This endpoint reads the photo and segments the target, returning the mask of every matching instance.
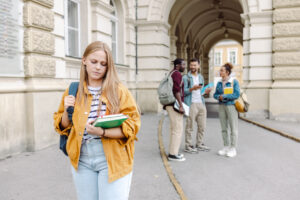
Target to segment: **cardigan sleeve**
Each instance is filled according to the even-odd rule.
[[[122,113],[128,116],[129,118],[125,121],[123,122],[121,126],[123,133],[126,137],[125,141],[125,145],[129,143],[134,140],[138,140],[136,136],[139,130],[141,125],[140,114],[136,103],[133,97],[129,91],[125,86],[121,86],[120,97],[120,113]]]

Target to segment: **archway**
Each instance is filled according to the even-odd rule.
[[[216,0],[209,1],[205,0],[191,1],[183,0],[181,1],[176,1],[171,8],[168,21],[171,26],[170,31],[171,39],[171,49],[176,49],[176,56],[181,57],[188,60],[193,57],[200,59],[201,65],[201,73],[202,73],[207,84],[209,80],[209,51],[217,41],[224,39],[232,39],[238,41],[242,44],[243,42],[243,28],[244,26],[240,15],[243,13],[243,8],[239,0],[226,1]],[[175,58],[174,52],[171,57]],[[172,46],[172,45],[176,45],[176,47]]]

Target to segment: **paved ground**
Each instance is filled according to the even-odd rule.
[[[209,118],[207,122],[207,133],[205,139],[205,143],[213,149],[209,152],[202,152],[198,154],[191,154],[185,153],[187,160],[181,163],[170,162],[173,170],[187,197],[191,200],[255,200],[300,200],[300,175],[299,171],[300,167],[300,145],[296,142],[240,120],[239,123],[239,135],[238,156],[235,158],[229,158],[218,156],[217,152],[222,146],[222,140],[220,130],[219,119],[215,118]],[[169,120],[166,118],[163,129],[164,135],[164,143],[167,148],[169,138],[166,133],[169,128]],[[183,143],[180,149],[183,150]]]
[[[186,154],[187,161],[182,163],[170,162],[171,166],[187,197],[191,200],[253,200],[275,200],[280,199],[295,200],[300,198],[300,177],[299,173],[300,165],[300,144],[240,120],[239,129],[240,133],[239,140],[238,157],[230,159],[217,156],[216,152],[222,145],[218,118],[209,118],[207,124],[208,128],[205,140],[206,144],[212,147],[211,152],[192,155]],[[34,153],[25,153],[0,161],[0,200],[70,200],[76,199],[70,171],[69,160],[59,151],[57,146],[53,146]],[[165,171],[160,157],[157,138],[157,128],[160,117],[156,114],[144,114],[142,118],[142,128],[139,134],[139,140],[136,144],[136,151],[133,181],[129,200],[175,200],[179,199]],[[166,117],[163,128],[163,138],[167,150],[169,137],[168,128],[168,119]]]
[[[0,200],[76,200],[75,189],[73,185],[68,158],[63,155],[56,145],[40,151],[32,153],[24,153],[4,160],[0,160]],[[142,116],[142,128],[138,136],[139,140],[136,144],[136,150],[134,171],[130,196],[130,200],[147,200],[164,199],[177,200],[179,198],[166,173],[160,156],[158,144],[157,130],[158,120],[157,114],[148,114]]]
[[[290,135],[295,137],[300,138],[300,123],[298,122],[294,122],[280,121],[276,121],[268,119],[262,119],[250,118],[246,118],[253,121],[275,129],[289,134]]]

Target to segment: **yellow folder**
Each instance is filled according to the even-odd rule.
[[[233,94],[233,87],[227,87],[225,88],[224,89],[224,94]]]

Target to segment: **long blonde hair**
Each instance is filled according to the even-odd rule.
[[[120,83],[114,63],[112,58],[112,54],[107,44],[104,43],[100,41],[97,41],[93,42],[87,46],[83,55],[83,58],[85,58],[90,54],[100,50],[100,51],[104,51],[106,53],[107,63],[107,68],[106,73],[103,78],[102,85],[102,94],[100,95],[105,95],[108,100],[108,105],[110,109],[110,113],[113,114],[119,113],[119,103],[118,86]],[[84,98],[84,102],[86,103],[87,98],[87,94],[84,93],[84,81],[88,86],[89,84],[88,79],[88,75],[86,70],[86,66],[82,63],[81,62],[80,79],[79,87],[78,91],[79,101],[80,103],[83,96]]]

